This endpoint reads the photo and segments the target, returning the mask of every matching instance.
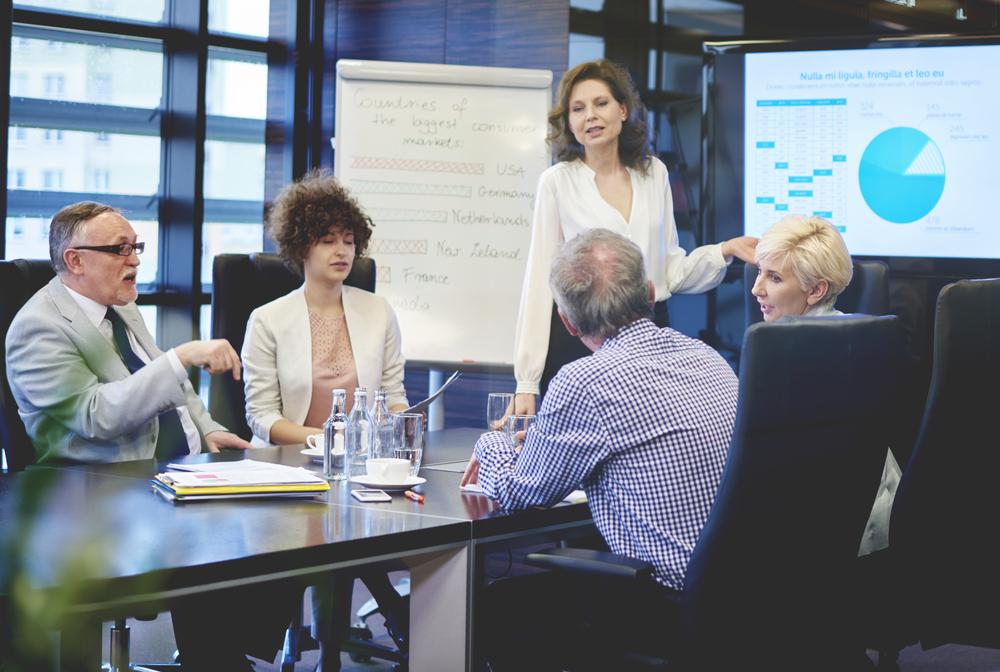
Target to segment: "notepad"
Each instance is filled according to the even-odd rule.
[[[232,461],[190,464],[174,463],[167,465],[174,470],[157,474],[151,482],[159,493],[172,501],[187,499],[205,499],[222,497],[275,496],[311,496],[329,490],[329,483],[304,468],[250,460]]]

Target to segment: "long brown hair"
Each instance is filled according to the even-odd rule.
[[[644,173],[648,170],[651,152],[648,134],[647,113],[629,73],[621,66],[608,60],[600,59],[579,64],[565,73],[558,86],[556,103],[548,115],[549,131],[547,140],[557,161],[568,161],[584,158],[584,148],[575,138],[568,124],[569,99],[575,85],[581,81],[598,80],[605,83],[618,103],[625,106],[629,115],[623,123],[618,142],[619,157],[623,164]]]

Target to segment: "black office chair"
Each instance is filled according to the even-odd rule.
[[[850,283],[838,297],[835,307],[842,312],[875,315],[885,315],[890,313],[889,300],[888,267],[884,262],[872,260],[854,260],[853,277]],[[745,318],[747,326],[763,321],[759,305],[751,291],[758,274],[757,265],[746,263],[744,267],[744,290]]]
[[[886,421],[894,412],[902,332],[897,317],[844,316],[824,319],[797,318],[753,326],[746,332],[740,370],[739,405],[727,463],[712,508],[687,567],[684,590],[678,597],[681,636],[675,651],[663,651],[662,643],[650,642],[648,650],[619,653],[631,666],[643,660],[656,670],[669,663],[687,669],[849,670],[864,660],[860,637],[854,630],[854,568],[859,545],[880,480],[891,429]],[[644,571],[640,562],[612,554],[561,548],[549,553],[529,555],[529,562],[546,567],[627,576],[640,582]]]
[[[226,338],[238,352],[242,350],[248,319],[254,309],[286,294],[302,284],[302,278],[284,264],[278,255],[270,253],[224,254],[214,257],[213,269],[212,338]],[[246,421],[244,384],[227,376],[214,376],[211,381],[210,396],[210,412],[213,418],[248,441],[252,437]],[[355,659],[364,659],[374,656],[398,662],[405,662],[405,653],[369,642],[372,635],[363,621],[378,610],[373,606],[365,609],[359,616],[361,624],[352,629],[352,637],[343,646]],[[290,672],[303,651],[318,646],[302,625],[300,613],[286,633],[281,670]],[[376,265],[373,259],[362,257],[354,260],[351,272],[345,280],[346,285],[374,292],[376,280]]]
[[[54,277],[54,271],[49,260],[34,260],[19,259],[8,261],[0,261],[0,360],[5,361],[5,342],[7,333],[14,316],[31,297]],[[2,395],[0,399],[0,440],[6,459],[8,471],[13,472],[19,471],[36,461],[35,451],[20,419],[6,375],[2,379]]]
[[[910,461],[905,467],[895,498],[891,519],[889,551],[893,569],[892,575],[902,581],[895,595],[902,601],[898,616],[907,617],[912,634],[926,648],[953,643],[1000,648],[1000,545],[993,531],[1000,516],[1000,456],[995,421],[998,407],[997,382],[1000,378],[1000,279],[960,281],[942,288],[937,301],[931,381],[922,421]]]
[[[286,294],[302,284],[302,278],[286,266],[275,253],[253,253],[251,254],[223,254],[215,257],[213,265],[212,337],[227,339],[237,352],[241,352],[249,316],[254,309]],[[213,376],[210,385],[210,413],[214,419],[246,440],[251,439],[251,431],[246,422],[245,398],[243,382],[233,380],[231,376]],[[355,259],[351,272],[345,280],[345,284],[372,292],[375,288],[376,272],[374,259],[364,257]]]

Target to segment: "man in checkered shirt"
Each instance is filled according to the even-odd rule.
[[[561,320],[594,354],[564,366],[550,384],[534,426],[527,433],[522,449],[517,452],[500,432],[487,432],[479,439],[462,484],[476,481],[507,510],[554,505],[579,486],[586,492],[596,526],[611,551],[653,563],[657,582],[676,591],[682,589],[686,566],[713,501],[727,455],[737,404],[737,377],[715,350],[670,328],[660,329],[647,318],[654,295],[639,248],[626,238],[604,229],[593,229],[566,243],[554,261],[550,281]]]

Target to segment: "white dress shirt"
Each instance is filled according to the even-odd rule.
[[[65,288],[97,330],[114,344],[113,330],[111,323],[106,317],[107,307],[75,291],[64,284]],[[202,445],[200,433],[191,416],[186,406],[178,406],[176,409],[186,436],[191,455],[200,453]],[[187,372],[174,350],[171,349],[165,353],[180,385],[187,379]],[[143,362],[148,364],[152,360],[138,342],[132,332],[126,328],[130,345],[135,353]]]
[[[662,301],[677,293],[700,293],[716,287],[723,279],[729,259],[723,257],[720,244],[702,246],[688,254],[679,246],[667,169],[663,163],[654,157],[645,176],[637,170],[628,169],[632,187],[631,213],[628,220],[601,196],[596,184],[594,171],[581,160],[558,163],[542,173],[537,187],[530,245],[515,334],[514,366],[518,393],[538,393],[547,351],[553,298],[548,282],[552,261],[562,243],[591,228],[606,228],[630,238],[642,250],[649,279],[654,283],[656,301]]]

